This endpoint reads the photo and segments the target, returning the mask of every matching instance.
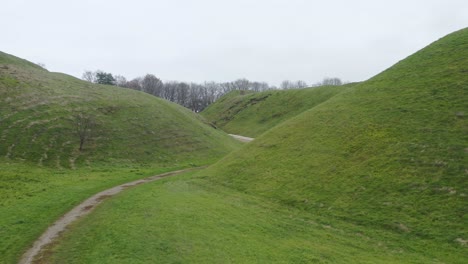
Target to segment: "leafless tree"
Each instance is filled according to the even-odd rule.
[[[114,76],[115,81],[115,85],[121,87],[126,87],[127,83],[127,81],[125,77],[121,75],[118,75]]]
[[[182,82],[178,84],[177,89],[176,98],[176,102],[180,104],[180,105],[187,106],[188,104],[189,93],[190,87],[187,83],[183,82]]]
[[[221,93],[224,94],[228,93],[233,90],[235,90],[235,88],[232,82],[224,82],[226,83],[221,83],[219,84],[221,89]]]
[[[163,84],[161,80],[154,75],[152,74],[148,74],[144,76],[141,82],[142,90],[143,91],[150,94],[160,97]]]
[[[323,85],[332,85],[336,86],[343,85],[343,81],[342,83],[341,79],[335,77],[333,78],[329,78],[327,77],[323,79],[322,84]]]
[[[140,77],[138,78],[132,79],[132,80],[127,82],[124,87],[127,88],[135,90],[137,90],[141,91],[142,89],[141,84],[142,78]]]
[[[143,77],[140,77],[127,81],[125,77],[118,75],[112,78],[115,85],[145,92],[164,99],[172,101],[191,109],[196,112],[202,111],[206,107],[225,94],[237,89],[241,91],[250,90],[256,92],[278,89],[276,86],[271,86],[265,82],[252,82],[245,78],[241,78],[234,81],[220,83],[216,82],[192,83],[173,81],[163,82],[153,74],[147,74]],[[313,85],[309,85],[304,81],[300,80],[296,81],[285,80],[280,84],[279,89],[296,89],[305,88],[311,86],[334,85],[341,85],[344,83],[338,78],[324,78],[324,80]],[[105,73],[98,71],[95,72],[87,71],[83,74],[83,79],[94,83],[98,82],[97,73]]]
[[[162,98],[163,98],[170,101],[175,102],[177,101],[177,90],[179,83],[180,82],[172,81],[168,81],[170,82],[165,82],[163,87]]]
[[[305,88],[309,87],[307,83],[305,81],[299,80],[295,82],[295,88],[300,88],[298,89]]]
[[[206,100],[208,104],[210,104],[220,97],[222,95],[219,83],[213,82],[206,82],[202,85],[205,87],[206,91],[205,93],[207,98]]]
[[[257,92],[265,91],[271,88],[269,86],[266,82],[251,82],[249,91],[250,90]]]
[[[285,81],[282,81],[280,85],[280,89],[284,90],[289,89],[293,88],[292,87],[292,82],[288,80],[283,80]]]
[[[73,131],[80,141],[79,146],[79,151],[82,151],[85,143],[89,141],[93,134],[96,124],[95,118],[90,114],[88,114],[84,112],[75,112],[77,113],[73,114],[72,119]]]
[[[82,76],[82,79],[89,82],[94,83],[96,82],[96,72],[93,72],[88,70],[84,72]]]
[[[308,86],[306,82],[301,80],[295,81],[284,80],[280,85],[280,89],[286,90],[287,89],[299,89],[308,87]]]
[[[238,80],[234,81],[234,85],[237,91],[238,90],[248,90],[250,85],[250,81],[244,78],[240,79],[236,79]]]

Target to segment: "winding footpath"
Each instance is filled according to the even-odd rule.
[[[155,181],[166,177],[173,176],[187,172],[204,168],[208,166],[201,167],[191,168],[169,172],[126,183],[122,184],[100,192],[87,199],[75,207],[55,222],[36,240],[31,248],[23,254],[18,264],[29,264],[34,263],[36,258],[42,254],[45,247],[56,241],[62,232],[64,232],[69,225],[80,218],[88,214],[92,211],[105,199],[113,196],[130,187],[136,186],[141,184]],[[242,142],[249,142],[253,140],[253,138],[230,134],[229,135]]]
[[[253,140],[255,139],[253,138],[247,137],[238,135],[230,134],[228,134],[232,137],[242,142],[249,142]]]
[[[130,182],[122,184],[98,193],[89,198],[64,215],[52,225],[36,240],[31,248],[24,253],[18,264],[27,264],[34,263],[35,258],[41,254],[43,249],[48,245],[54,242],[60,235],[71,223],[88,214],[105,199],[113,196],[130,187],[136,186],[141,184],[155,181],[166,177],[173,176],[187,172],[201,169],[207,167],[200,167],[192,168],[169,172]]]

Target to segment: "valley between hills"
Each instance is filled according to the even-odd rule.
[[[26,60],[0,52],[0,259],[0,263],[70,263],[466,263],[468,255],[468,28],[445,36],[368,80],[343,85],[257,92],[232,90],[199,113],[163,99],[133,90],[87,82],[65,74],[50,72]],[[26,253],[49,227],[68,212],[91,197],[94,202],[76,210],[85,214],[69,224],[54,240],[26,258]],[[119,191],[111,194],[102,192],[117,186]]]

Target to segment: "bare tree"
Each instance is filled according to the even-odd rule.
[[[96,82],[96,73],[88,70],[84,72],[82,76],[82,79],[89,82],[94,83]]]
[[[160,97],[163,85],[162,81],[154,75],[152,74],[148,74],[141,80],[142,91]]]
[[[284,80],[280,85],[280,89],[284,89],[282,90],[289,89],[299,89],[308,87],[308,85],[306,82],[301,80],[295,81]]]
[[[80,141],[79,146],[79,151],[82,151],[83,149],[84,144],[89,141],[93,134],[96,124],[95,118],[90,114],[89,114],[82,112],[78,112],[74,114],[73,114],[72,118],[73,128],[74,133],[77,135]]]
[[[221,96],[221,88],[219,84],[215,82],[206,82],[202,85],[205,87],[206,91],[206,97],[205,101],[207,105],[205,106],[207,106],[213,102]]]
[[[269,89],[270,89],[268,83],[264,82],[251,82],[250,89],[251,90],[256,92],[265,91]]]
[[[174,102],[176,102],[176,99],[178,82],[174,81],[168,81],[170,82],[165,82],[163,87],[162,98]]]
[[[125,77],[121,75],[115,75],[114,77],[115,81],[115,85],[121,87],[126,87],[127,81]]]
[[[295,88],[299,88],[299,89],[308,87],[308,85],[305,81],[299,80],[295,82]]]
[[[287,89],[291,89],[293,88],[293,84],[292,82],[288,80],[283,80],[285,81],[282,81],[280,85],[280,89],[286,90]]]
[[[209,105],[225,94],[237,89],[241,91],[250,90],[256,92],[279,89],[276,86],[271,86],[265,82],[252,82],[245,78],[241,78],[234,81],[221,83],[215,82],[205,82],[201,84],[197,83],[188,83],[175,81],[171,81],[164,83],[153,74],[147,74],[143,77],[140,77],[127,81],[125,77],[120,75],[112,76],[112,74],[104,72],[98,70],[94,72],[86,70],[82,77],[85,80],[95,83],[105,83],[141,91],[174,102],[191,109],[196,112],[201,111]],[[280,85],[280,89],[296,89],[305,88],[309,86],[306,82],[301,80],[295,81],[285,80]],[[311,86],[332,85],[342,85],[340,78],[325,78],[323,82],[319,82]]]
[[[341,79],[334,77],[335,78],[330,78],[326,77],[322,82],[322,85],[332,85],[336,86],[343,85],[343,81],[342,83]]]
[[[189,93],[190,87],[187,83],[183,82],[182,82],[177,85],[176,100],[175,102],[186,107],[188,107],[189,99]]]
[[[110,73],[105,72],[101,70],[94,71],[94,72],[88,70],[83,73],[82,78],[82,79],[92,83],[95,83],[109,85],[117,85],[116,80],[112,74]],[[118,76],[121,78],[126,81],[124,77],[122,76]]]
[[[238,79],[233,83],[236,90],[248,90],[250,85],[250,81],[244,78],[240,79]]]
[[[141,81],[142,83],[142,78],[140,77],[133,79],[130,81],[126,82],[125,86],[123,87],[135,90],[137,90],[141,91],[142,90]]]

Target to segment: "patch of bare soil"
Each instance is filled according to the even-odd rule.
[[[205,168],[203,167],[199,167],[195,168],[192,168],[170,172],[123,184],[119,185],[96,194],[78,205],[55,222],[36,240],[31,248],[24,253],[18,264],[40,263],[44,263],[44,257],[49,255],[44,249],[49,245],[56,242],[62,232],[64,232],[71,223],[88,214],[99,204],[104,200],[115,195],[128,188],[144,183],[155,181],[167,177],[176,175],[190,171]]]

